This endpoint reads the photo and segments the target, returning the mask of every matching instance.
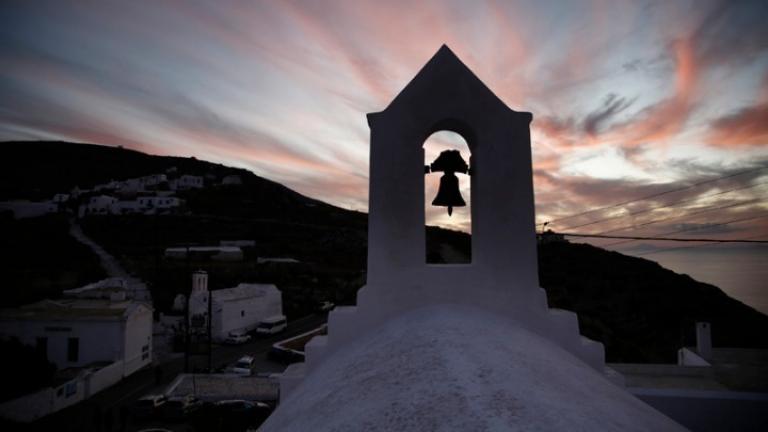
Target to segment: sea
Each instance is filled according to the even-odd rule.
[[[730,296],[750,306],[768,316],[768,245],[711,245],[706,247],[697,247],[666,250],[658,250],[652,253],[640,250],[625,250],[619,252],[658,262],[662,266],[677,273],[686,274],[698,281],[717,286]]]

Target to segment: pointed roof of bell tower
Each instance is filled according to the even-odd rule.
[[[443,44],[440,48],[396,97],[392,101],[385,111],[402,104],[411,104],[413,100],[426,99],[445,99],[446,94],[451,97],[449,99],[473,102],[487,107],[490,104],[494,104],[501,108],[512,110],[499,98],[470,70],[448,46]]]

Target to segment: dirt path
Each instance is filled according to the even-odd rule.
[[[140,279],[131,276],[122,266],[117,259],[110,254],[101,246],[85,234],[77,223],[75,219],[70,219],[70,235],[78,241],[91,249],[99,258],[102,267],[109,277],[117,277],[124,278],[127,283],[127,293],[134,299],[148,302],[152,304],[151,294],[145,283]]]

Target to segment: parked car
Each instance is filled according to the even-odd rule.
[[[163,419],[180,420],[197,410],[202,406],[202,402],[191,394],[186,396],[168,398],[162,406]]]
[[[251,340],[251,336],[244,331],[240,330],[230,331],[228,335],[224,341],[225,344],[237,345],[246,343]]]
[[[133,411],[133,415],[138,418],[147,418],[156,416],[163,405],[166,403],[167,399],[165,395],[146,395],[135,402],[132,409]]]
[[[232,369],[234,373],[245,376],[250,376],[253,372],[255,365],[255,358],[252,356],[242,356],[237,362]]]
[[[283,315],[277,315],[262,320],[256,328],[256,333],[265,335],[278,333],[285,330],[287,327],[287,318]]]

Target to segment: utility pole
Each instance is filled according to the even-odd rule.
[[[208,314],[207,318],[208,354],[208,374],[212,373],[212,291],[208,289]]]

